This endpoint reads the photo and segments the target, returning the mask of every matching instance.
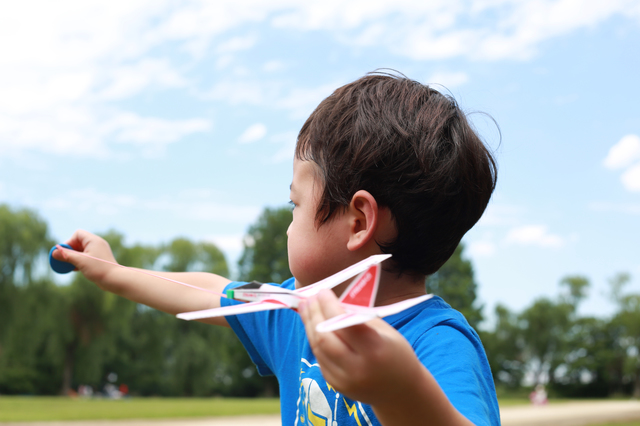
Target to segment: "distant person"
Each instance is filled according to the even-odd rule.
[[[451,256],[465,233],[481,218],[496,185],[495,161],[454,100],[431,88],[403,77],[375,72],[342,87],[320,103],[302,127],[296,145],[290,197],[294,216],[287,233],[289,263],[293,278],[281,284],[288,289],[299,288],[318,281],[373,254],[386,253],[394,255],[384,263],[376,305],[385,305],[425,294],[425,277],[436,272]],[[498,425],[501,421],[491,372],[480,340],[463,316],[437,297],[393,316],[329,333],[317,333],[316,325],[343,312],[334,292],[326,290],[299,306],[299,314],[287,309],[203,321],[233,328],[262,374],[275,374],[279,379],[282,425]],[[74,252],[57,250],[53,256],[72,263],[88,278],[102,288],[132,300],[172,314],[229,305],[234,302],[83,257]],[[163,276],[219,292],[242,284],[219,276],[197,272],[174,273],[162,272]],[[81,229],[67,241],[74,249],[115,263],[107,242]]]
[[[120,384],[118,389],[122,396],[127,396],[127,395],[129,392],[129,386],[123,383],[121,384]]]
[[[529,395],[530,400],[533,405],[546,405],[548,402],[547,397],[547,393],[543,384],[538,384],[533,391]]]

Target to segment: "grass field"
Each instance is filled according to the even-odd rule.
[[[279,414],[279,400],[275,398],[264,399],[218,398],[134,398],[121,400],[87,399],[60,397],[24,397],[2,396],[0,400],[0,422],[58,421],[83,420],[154,419],[209,417],[260,414]],[[499,398],[501,407],[530,404],[527,398]],[[596,426],[640,426],[640,420],[629,422],[600,424]],[[551,404],[569,401],[561,399],[549,401]]]
[[[65,397],[24,397],[2,396],[0,400],[0,422],[25,421],[55,421],[102,419],[109,420],[120,419],[208,417],[257,414],[276,414],[280,413],[279,398],[254,398],[250,399],[232,398],[135,398],[119,400],[69,398]]]

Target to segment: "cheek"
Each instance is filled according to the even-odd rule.
[[[289,228],[292,230],[288,234],[287,246],[289,266],[291,272],[295,277],[299,279],[302,272],[308,267],[309,259],[311,257],[309,252],[305,246],[305,238],[297,234],[294,229]]]
[[[319,257],[317,251],[314,236],[307,232],[302,232],[293,222],[288,229],[288,238],[287,242],[289,266],[291,272],[298,282],[304,285],[315,282],[315,276]]]

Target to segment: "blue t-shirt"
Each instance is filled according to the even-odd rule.
[[[282,425],[301,425],[354,426],[379,425],[371,407],[341,395],[325,381],[309,345],[303,324],[298,314],[290,309],[282,309],[227,317],[228,322],[242,342],[261,375],[275,374],[279,381]],[[500,425],[500,417],[492,375],[480,339],[461,314],[454,310],[439,297],[435,297],[409,309],[384,319],[404,336],[412,346],[417,356],[434,377],[456,409],[476,425]],[[283,282],[282,287],[294,289],[295,281],[291,279]],[[221,304],[226,306],[237,302],[223,298]],[[232,288],[245,283],[233,282],[226,287]]]

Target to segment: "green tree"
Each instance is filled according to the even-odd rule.
[[[292,213],[290,207],[266,208],[262,213],[255,224],[250,227],[244,241],[244,250],[239,262],[239,280],[244,281],[255,280],[261,282],[269,282],[280,283],[291,277],[288,261],[286,232],[292,220]]]
[[[548,377],[550,381],[554,381],[555,371],[560,364],[567,350],[567,341],[565,337],[571,325],[570,318],[572,306],[565,303],[557,303],[547,298],[541,298],[534,301],[533,305],[523,311],[520,316],[525,355],[527,363],[533,374],[535,383],[542,383],[544,375]]]
[[[280,208],[265,208],[255,224],[250,227],[244,239],[244,250],[239,262],[239,280],[244,281],[255,280],[261,282],[280,283],[291,277],[288,261],[287,242],[287,230],[293,218],[290,207],[282,207]],[[238,366],[248,386],[260,386],[262,395],[277,395],[277,380],[273,377],[259,378],[257,371],[249,359],[245,357],[246,363]]]
[[[66,337],[63,323],[66,312],[65,301],[59,287],[46,279],[41,279],[17,288],[11,301],[14,308],[13,314],[9,321],[4,338],[4,343],[0,357],[0,394],[55,394],[59,392],[62,380],[63,352]]]
[[[3,342],[3,338],[14,308],[13,300],[16,296],[16,285],[27,285],[33,278],[33,265],[45,254],[52,244],[48,236],[47,224],[34,212],[27,209],[15,209],[0,203],[0,353]]]
[[[57,313],[58,303],[52,283],[44,278],[36,279],[34,265],[45,257],[48,249],[52,244],[48,236],[47,224],[33,211],[26,209],[15,209],[3,204],[0,207],[0,392],[34,392],[45,375],[38,374],[38,368],[46,364],[48,369],[53,369],[56,361],[53,352],[55,336],[50,333]],[[43,355],[51,356],[50,363],[41,361]]]
[[[164,266],[164,270],[175,272],[193,271],[208,272],[227,277],[229,272],[226,260],[222,252],[214,244],[205,242],[195,243],[185,238],[176,238],[167,245],[163,247],[162,252],[163,257],[166,257],[167,262]]]
[[[231,330],[194,322],[178,321],[172,323],[170,327],[165,329],[170,344],[165,346],[167,361],[165,368],[165,388],[182,395],[203,396],[217,393],[240,396],[252,396],[259,392],[248,384],[241,372],[252,364],[244,349]],[[164,269],[170,271],[203,271],[225,276],[229,275],[227,264],[222,252],[212,243],[195,243],[185,238],[178,238],[163,247],[161,258],[164,264]]]
[[[426,282],[426,288],[428,293],[432,293],[441,297],[455,309],[459,311],[464,315],[471,326],[476,328],[483,318],[482,313],[482,306],[478,306],[476,302],[476,297],[477,283],[475,282],[473,268],[471,261],[463,257],[464,247],[463,243],[460,243],[451,257],[437,272],[427,277]]]
[[[66,342],[64,350],[64,363],[61,393],[66,394],[75,384],[86,384],[99,388],[117,358],[121,358],[127,354],[126,343],[133,339],[129,328],[138,306],[134,303],[102,290],[78,273],[69,285],[61,288],[66,300]],[[101,236],[108,241],[114,254],[122,265],[151,269],[161,252],[158,248],[139,245],[128,247],[124,244],[124,236],[116,231],[110,231]]]
[[[621,345],[622,329],[612,321],[591,317],[581,317],[574,320],[570,331],[566,337],[567,345],[570,349],[564,358],[564,363],[557,369],[563,373],[556,380],[554,387],[557,392],[567,397],[605,397],[611,394],[622,392],[622,381],[625,352]]]
[[[612,291],[612,297],[618,305],[618,311],[612,320],[612,323],[620,327],[622,331],[621,342],[624,352],[626,355],[623,368],[624,375],[632,385],[632,394],[634,398],[640,398],[640,294],[636,293],[623,293],[623,290],[631,280],[631,276],[626,273],[620,273],[610,280],[610,284]]]
[[[0,206],[0,289],[17,284],[28,283],[33,277],[33,266],[37,259],[48,251],[53,244],[48,236],[47,224],[33,211],[26,209],[15,210],[4,204]]]
[[[590,285],[589,281],[585,276],[565,276],[560,282],[561,287],[566,288],[567,292],[561,295],[561,300],[573,307],[573,313],[577,312],[579,304],[586,298],[588,289]]]
[[[512,312],[504,305],[498,304],[495,309],[495,314],[496,322],[494,332],[480,330],[479,334],[483,343],[496,385],[502,385],[510,389],[514,389],[519,388],[525,373],[525,364],[523,356],[524,343],[518,315]]]

